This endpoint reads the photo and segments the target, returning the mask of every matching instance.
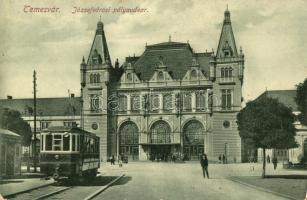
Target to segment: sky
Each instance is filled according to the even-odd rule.
[[[87,58],[99,19],[103,21],[112,62],[118,58],[121,64],[125,57],[131,55],[139,55],[145,50],[145,44],[153,44],[168,41],[171,34],[171,41],[182,42],[189,42],[195,52],[204,52],[212,49],[216,51],[224,17],[224,12],[227,5],[230,12],[237,48],[242,46],[245,57],[245,68],[243,94],[245,101],[253,100],[266,90],[272,90],[295,89],[295,85],[307,78],[307,58],[306,54],[307,34],[307,1],[297,0],[272,1],[256,0],[219,0],[215,1],[181,0],[84,0],[75,1],[51,0],[32,0],[24,1],[0,0],[0,99],[10,95],[14,98],[31,98],[33,94],[33,70],[37,71],[37,97],[62,97],[68,96],[68,91],[80,96],[80,64],[83,56]],[[147,10],[142,13],[73,13],[74,7],[83,8],[97,7],[114,9],[119,7],[132,8],[139,7]],[[30,7],[59,8],[57,13],[32,13],[23,11],[26,6],[28,11]]]

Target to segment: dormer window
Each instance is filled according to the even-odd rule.
[[[226,40],[225,44],[222,50],[223,50],[224,57],[232,57],[233,55],[233,51],[227,40]]]
[[[127,75],[127,80],[128,82],[132,82],[132,75],[133,74],[129,73]]]
[[[164,79],[164,75],[162,71],[160,71],[159,73],[158,71],[157,78],[158,81],[163,81]]]
[[[93,54],[92,57],[92,61],[93,65],[97,65],[102,63],[101,55],[98,53],[97,49],[95,49]]]
[[[197,71],[196,70],[192,70],[191,73],[190,77],[191,75],[191,80],[196,80],[197,78]]]

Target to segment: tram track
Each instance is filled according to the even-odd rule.
[[[34,200],[51,199],[55,200],[59,199],[91,200],[109,187],[116,182],[125,175],[123,173],[123,175],[115,177],[109,178],[110,180],[106,184],[98,185],[97,186],[89,184],[89,185],[83,184],[85,185],[59,185],[56,183],[35,189],[26,191],[23,193],[19,193],[15,195],[11,195],[6,199],[11,200]]]

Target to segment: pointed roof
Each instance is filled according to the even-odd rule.
[[[95,57],[99,58],[99,62],[104,63],[108,62],[111,63],[111,59],[110,57],[106,39],[104,31],[104,26],[102,22],[100,21],[97,23],[97,27],[93,42],[91,48],[88,59],[87,64],[92,64],[92,58]]]
[[[228,50],[231,52],[232,56],[237,57],[238,55],[235,40],[231,24],[230,13],[228,9],[227,7],[227,9],[224,13],[224,18],[223,25],[219,41],[217,52],[217,57],[223,57],[224,55],[224,50]]]

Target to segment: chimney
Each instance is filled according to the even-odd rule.
[[[71,98],[74,98],[75,96],[74,92],[73,94],[72,92],[70,95]]]
[[[9,96],[8,94],[7,99],[13,99],[13,98],[10,94]]]

